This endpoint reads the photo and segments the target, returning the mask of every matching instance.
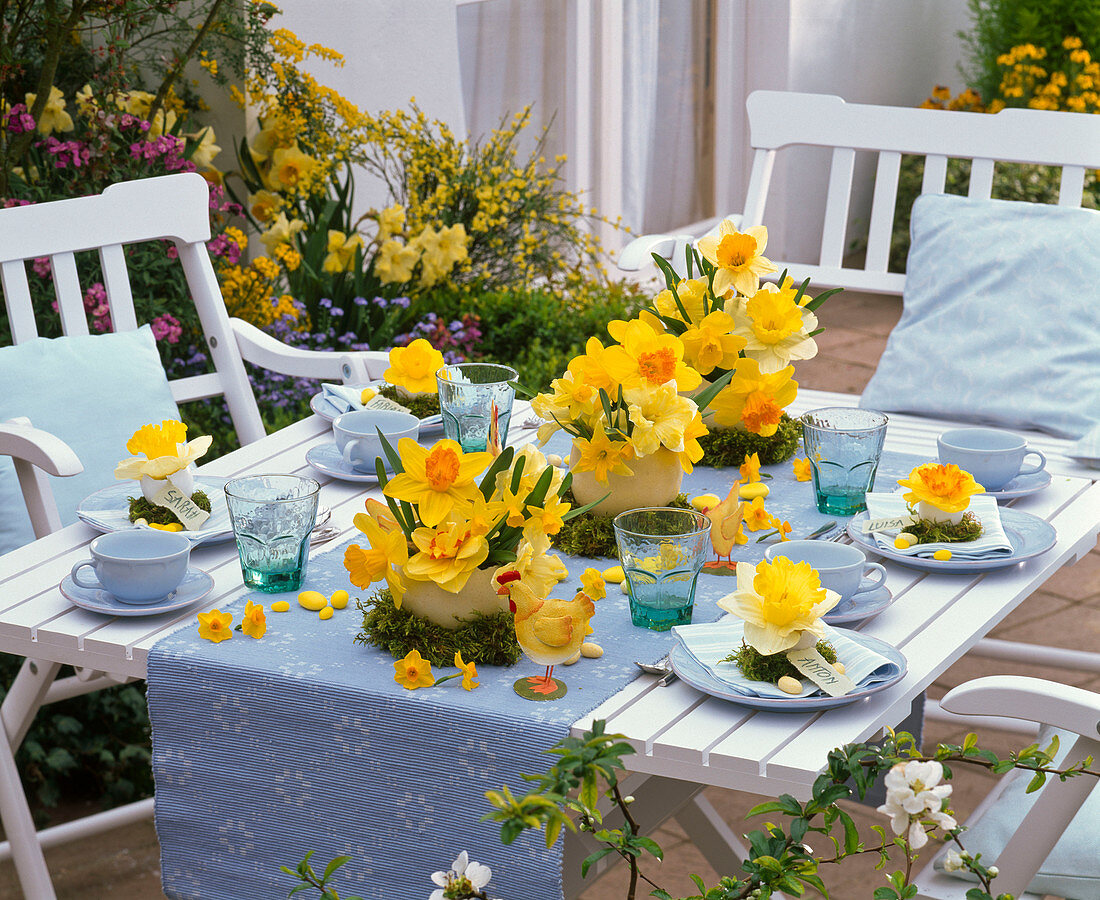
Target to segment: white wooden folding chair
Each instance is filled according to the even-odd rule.
[[[49,257],[62,332],[68,336],[90,334],[74,254],[90,250],[98,252],[114,331],[132,331],[139,327],[126,265],[125,245],[164,238],[173,242],[200,320],[214,372],[168,382],[176,403],[223,395],[240,442],[249,443],[266,434],[244,365],[246,361],[293,376],[357,382],[380,376],[389,358],[382,352],[319,352],[288,347],[248,323],[228,317],[205,244],[210,239],[209,188],[202,176],[189,173],[116,184],[100,195],[0,210],[0,277],[14,345],[38,337],[41,312],[33,307],[25,266],[36,258]],[[12,757],[42,704],[118,684],[109,672],[79,672],[72,678],[55,681],[60,666],[27,659],[6,695],[0,713],[8,743],[0,754],[0,813],[18,873],[28,897],[52,898],[53,890]],[[50,477],[80,473],[79,450],[23,421],[0,422],[0,455],[12,455],[36,538],[62,526],[71,510],[58,510],[48,483]],[[44,842],[59,843],[151,814],[151,800],[80,823],[52,828]],[[82,383],[78,372],[72,374],[81,391],[80,403],[94,403],[95,384]],[[33,408],[21,413],[33,419]]]

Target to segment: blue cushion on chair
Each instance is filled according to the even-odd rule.
[[[1079,438],[1100,421],[1100,306],[1095,297],[1100,278],[1100,212],[1012,201],[978,200],[948,195],[922,195],[915,203],[911,220],[912,241],[907,267],[904,310],[859,405],[869,408],[931,415],[1015,428],[1035,428],[1060,437]]]
[[[63,524],[76,522],[75,510],[82,497],[115,483],[113,472],[117,463],[130,455],[124,446],[137,429],[148,423],[177,418],[179,414],[158,354],[150,326],[146,325],[136,331],[49,339],[39,338],[0,349],[0,421],[24,415],[37,427],[59,436],[75,450],[85,469],[77,476],[50,479]],[[0,457],[0,554],[33,540],[33,533],[11,459]]]

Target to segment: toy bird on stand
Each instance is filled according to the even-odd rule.
[[[522,652],[535,663],[547,666],[545,675],[518,679],[513,686],[517,694],[530,700],[553,700],[565,695],[567,688],[564,682],[552,677],[553,667],[577,654],[586,636],[594,631],[589,623],[595,612],[595,605],[589,596],[580,590],[572,601],[551,598],[539,599],[529,586],[523,583],[517,569],[507,569],[496,576],[497,593],[508,596],[511,610],[515,615],[515,633]]]
[[[711,521],[711,545],[717,556],[717,561],[708,561],[703,567],[708,571],[720,574],[735,574],[735,565],[732,561],[731,554],[736,542],[738,531],[744,517],[744,507],[739,498],[740,481],[735,481],[726,498],[713,507],[702,511]]]

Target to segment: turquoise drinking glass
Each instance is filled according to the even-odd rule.
[[[813,410],[801,415],[805,453],[811,464],[812,478],[818,511],[832,515],[850,516],[866,509],[865,493],[872,490],[883,447],[888,417],[881,412],[865,409],[837,407]]]
[[[659,507],[633,510],[618,514],[613,523],[619,555],[630,590],[629,603],[633,625],[656,631],[666,631],[676,625],[688,624],[691,620],[697,578],[706,560],[710,547],[710,520],[701,513],[692,510]]]
[[[445,437],[459,442],[464,452],[483,451],[487,449],[490,429],[494,411],[497,419],[501,447],[505,446],[515,390],[512,386],[517,376],[516,370],[504,365],[484,363],[463,363],[442,367],[437,373],[438,390]]]

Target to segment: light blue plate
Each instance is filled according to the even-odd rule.
[[[337,409],[321,391],[312,397],[309,404],[312,412],[324,419],[331,422],[345,410]],[[437,433],[442,434],[442,418],[441,413],[421,419],[421,434],[432,434]],[[348,385],[348,387],[363,389],[369,387],[377,387],[385,383],[381,381],[374,381],[363,384]]]
[[[129,520],[129,497],[141,495],[141,487],[137,481],[128,480],[119,482],[85,497],[80,503],[76,511],[78,517],[87,524],[101,532],[111,532],[135,527]],[[199,475],[195,477],[195,487],[204,491],[211,501],[211,514],[200,530],[181,532],[195,543],[223,540],[233,537],[233,533],[225,498],[224,486],[228,479],[217,477]]]
[[[985,490],[985,494],[1000,500],[1006,500],[1026,496],[1042,490],[1049,486],[1052,482],[1052,477],[1050,473],[1044,470],[1039,472],[1018,476],[996,491]]]
[[[876,615],[894,603],[894,598],[891,591],[885,585],[868,590],[859,592],[848,599],[841,602],[828,613],[822,617],[825,622],[832,625],[849,623],[861,621]]]
[[[327,443],[311,447],[306,454],[306,461],[316,469],[324,474],[344,481],[377,484],[378,480],[374,472],[362,472],[358,471],[345,461],[334,443]]]
[[[214,585],[213,577],[199,569],[190,566],[179,586],[164,598],[148,604],[125,603],[104,589],[88,588],[75,584],[70,576],[66,576],[60,584],[60,592],[76,606],[95,612],[115,616],[152,616],[179,610],[195,603],[210,593]]]
[[[669,657],[670,665],[681,680],[706,694],[757,709],[784,712],[812,712],[850,704],[891,686],[904,677],[908,667],[905,658],[897,649],[874,637],[845,629],[834,629],[860,646],[879,654],[889,660],[891,668],[886,677],[872,674],[863,680],[867,683],[873,678],[881,679],[873,682],[859,685],[852,693],[838,697],[831,697],[820,693],[810,696],[769,697],[741,693],[729,682],[741,682],[747,691],[762,683],[742,678],[718,677],[707,666],[695,659],[681,642],[674,641]],[[743,635],[743,622],[732,618],[727,620],[730,628],[729,643],[731,651],[740,645]]]
[[[1057,533],[1049,523],[1032,514],[1002,506],[999,511],[1002,527],[1012,546],[1011,554],[983,559],[957,559],[943,560],[902,554],[879,546],[872,536],[862,533],[861,529],[868,516],[867,512],[858,513],[848,523],[847,532],[855,544],[870,552],[907,566],[924,571],[961,574],[1005,568],[1042,554],[1051,549],[1057,541]]]

